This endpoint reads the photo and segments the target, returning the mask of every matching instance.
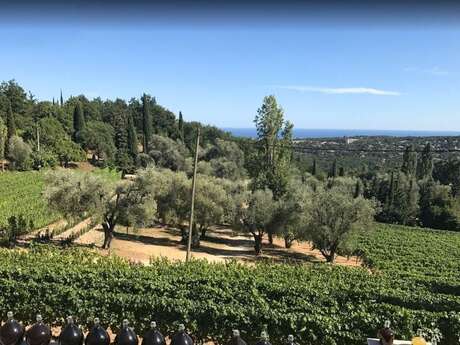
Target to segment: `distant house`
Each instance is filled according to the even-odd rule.
[[[357,138],[345,138],[345,141],[347,145],[348,145],[354,142],[360,140]]]

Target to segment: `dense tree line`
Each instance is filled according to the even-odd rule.
[[[374,215],[378,221],[456,230],[460,228],[458,195],[460,188],[459,172],[460,163],[454,160],[433,162],[432,147],[428,143],[419,157],[412,146],[407,147],[399,168],[386,172],[364,169],[360,172],[347,172],[335,158],[326,172],[321,171],[314,160],[311,166],[294,154],[292,131],[293,125],[284,119],[284,113],[273,95],[265,97],[254,120],[258,136],[256,140],[236,138],[214,127],[185,121],[181,112],[179,117],[157,103],[155,98],[147,94],[128,100],[89,100],[82,95],[57,102],[38,101],[14,81],[0,84],[0,158],[6,158],[10,169],[24,170],[59,165],[68,167],[71,162],[89,160],[95,165],[117,168],[124,174],[137,173],[134,181],[123,180],[113,186],[94,177],[71,176],[60,172],[50,178],[47,194],[50,205],[69,217],[88,213],[99,219],[105,233],[104,247],[109,247],[116,225],[134,226],[160,222],[180,228],[184,242],[188,229],[191,180],[193,165],[192,155],[198,127],[202,135],[199,150],[198,176],[193,243],[197,247],[210,226],[226,223],[253,236],[255,253],[261,253],[265,235],[272,244],[274,234],[283,237],[287,248],[295,241],[309,240],[330,262],[341,252],[350,252],[349,238],[354,231],[364,231]],[[73,207],[77,199],[80,207]]]
[[[196,122],[186,122],[181,112],[177,120],[175,114],[157,103],[155,98],[145,93],[139,98],[132,98],[127,102],[121,99],[107,100],[96,98],[90,100],[83,95],[72,96],[65,100],[61,90],[60,102],[39,101],[31,94],[26,92],[16,81],[12,80],[0,84],[0,161],[9,163],[9,169],[26,170],[54,166],[58,164],[67,167],[72,162],[85,161],[88,157],[94,165],[117,168],[124,173],[132,173],[138,168],[153,163],[161,167],[165,167],[190,173],[191,167],[191,149],[195,142],[197,128],[201,127],[202,139],[202,170],[218,176],[236,179],[245,176],[244,163],[244,154],[236,140],[231,135],[211,126],[206,126]]]
[[[237,143],[219,138],[204,140],[204,145],[200,148],[194,217],[192,243],[196,248],[211,226],[225,224],[253,236],[255,253],[260,254],[263,249],[263,238],[267,235],[271,244],[274,234],[283,237],[287,248],[295,241],[310,241],[324,256],[327,261],[333,262],[337,254],[349,250],[349,236],[356,231],[365,231],[377,208],[374,202],[356,194],[355,187],[357,178],[335,177],[321,181],[311,175],[300,179],[297,170],[291,168],[292,152],[292,124],[283,120],[283,112],[272,95],[264,99],[255,121],[259,131],[259,139],[251,144],[252,150],[247,158]],[[151,148],[148,154],[142,153],[144,167],[138,169],[134,181],[122,180],[112,185],[91,175],[71,174],[61,171],[51,173],[46,194],[50,205],[63,214],[71,217],[88,214],[98,219],[105,233],[104,248],[109,247],[117,225],[131,226],[152,224],[158,222],[180,229],[184,244],[188,237],[191,189],[192,182],[190,177],[191,159],[186,142],[153,133],[146,145]],[[129,153],[127,141],[128,134],[119,133],[115,128],[116,150]],[[247,177],[243,168],[244,164],[251,167]],[[79,207],[71,207],[76,202]]]

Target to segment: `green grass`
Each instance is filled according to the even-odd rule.
[[[9,217],[23,215],[28,221],[32,220],[35,229],[41,228],[46,226],[61,218],[59,214],[49,209],[45,200],[42,195],[45,187],[44,180],[46,170],[40,171],[14,172],[8,172],[0,173],[0,227],[6,225]],[[92,173],[102,177],[108,181],[114,182],[120,178],[120,174],[114,170],[104,169],[95,169]]]

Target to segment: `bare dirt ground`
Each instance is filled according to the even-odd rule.
[[[192,258],[205,259],[211,262],[224,262],[228,260],[235,260],[247,263],[253,263],[264,259],[273,262],[297,261],[304,262],[317,262],[324,261],[319,251],[312,249],[308,242],[296,243],[289,249],[284,248],[284,240],[276,237],[271,247],[266,239],[264,243],[263,254],[258,257],[254,255],[253,238],[249,236],[237,234],[230,229],[222,227],[218,227],[207,231],[207,239],[201,241],[200,247],[193,249]],[[180,243],[180,230],[162,227],[139,229],[135,231],[121,227],[118,227],[116,236],[113,240],[110,251],[97,249],[105,254],[111,253],[128,259],[132,261],[148,264],[151,257],[158,258],[164,257],[170,260],[185,260],[186,252],[186,247]],[[99,249],[102,245],[104,236],[101,229],[95,228],[80,237],[75,242],[84,245],[95,244]],[[356,257],[348,258],[340,256],[336,260],[336,264],[351,266],[360,266],[361,262]]]

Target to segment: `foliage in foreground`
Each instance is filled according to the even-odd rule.
[[[377,270],[372,273],[365,269],[334,266],[322,264],[302,265],[286,265],[262,264],[252,267],[231,263],[224,265],[196,261],[189,264],[153,261],[151,266],[134,265],[115,257],[100,257],[81,250],[61,250],[38,247],[29,252],[0,250],[0,310],[14,310],[18,318],[31,323],[36,312],[42,313],[48,322],[59,323],[61,318],[69,314],[76,314],[84,324],[88,318],[98,316],[113,328],[125,317],[133,321],[136,331],[140,333],[147,327],[151,319],[156,319],[167,333],[171,332],[179,322],[185,322],[191,331],[200,340],[212,339],[219,342],[228,339],[232,328],[242,329],[244,338],[252,340],[266,327],[274,343],[278,343],[289,333],[297,334],[300,344],[362,344],[365,338],[373,335],[386,319],[391,320],[398,338],[410,338],[420,326],[429,333],[438,326],[444,335],[443,344],[457,344],[460,330],[460,277],[455,265],[460,256],[460,235],[418,230],[407,231],[398,227],[380,226],[365,242],[360,238],[364,253],[373,252],[366,260],[375,265]],[[397,241],[406,243],[404,250],[396,246]],[[433,250],[427,250],[425,242],[433,243]]]

